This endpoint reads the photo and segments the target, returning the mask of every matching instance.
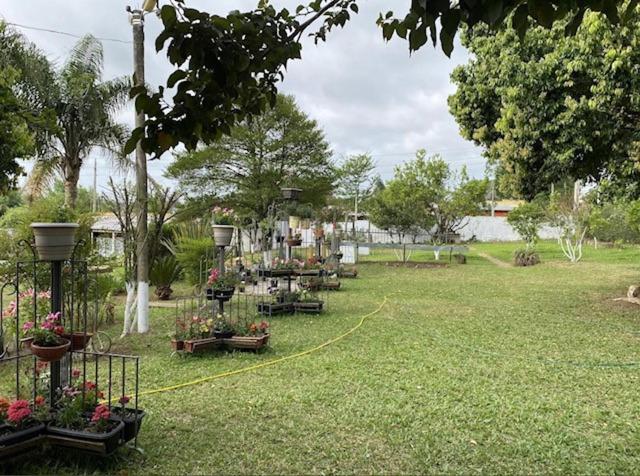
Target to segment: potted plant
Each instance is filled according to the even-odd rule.
[[[301,234],[299,233],[295,233],[294,235],[290,235],[288,236],[286,241],[288,246],[290,247],[294,247],[299,246],[302,244]]]
[[[125,395],[120,398],[119,401],[120,406],[113,407],[112,411],[114,415],[122,420],[124,424],[123,439],[126,442],[133,440],[139,432],[144,418],[146,416],[146,412],[141,409],[127,407],[127,405],[130,401],[130,397]]]
[[[65,329],[61,324],[61,316],[59,312],[56,313],[50,313],[44,320],[38,328],[32,321],[28,321],[23,327],[27,335],[33,338],[30,346],[32,354],[36,356],[39,360],[46,362],[51,362],[60,360],[70,348],[70,341],[61,337],[65,333]]]
[[[87,449],[87,442],[100,444],[103,450],[98,453],[111,454],[119,447],[125,423],[114,416],[108,406],[104,404],[99,404],[86,413],[88,399],[85,393],[84,398],[81,391],[73,387],[66,387],[63,391],[61,397],[56,406],[57,410],[54,415],[53,420],[47,426],[47,432],[57,438],[52,443],[57,445],[83,449]]]
[[[233,209],[232,209],[217,206],[213,208],[213,229],[214,241],[216,246],[229,246],[231,242],[235,228],[235,224],[237,221],[237,217]]]
[[[270,336],[269,329],[270,325],[267,321],[263,320],[259,323],[253,322],[247,322],[242,325],[237,327],[235,336],[225,339],[225,344],[232,348],[241,349],[257,350],[267,345]]]
[[[35,239],[35,248],[40,260],[45,261],[63,261],[71,258],[75,245],[75,238],[79,225],[76,223],[71,222],[71,212],[65,207],[60,207],[51,222],[30,223]]]
[[[311,257],[304,261],[301,267],[297,271],[298,276],[319,276],[322,272],[323,268],[323,264],[315,257]]]
[[[315,292],[306,289],[299,293],[298,299],[293,303],[294,308],[296,312],[315,314],[322,312],[323,308],[324,301],[320,300]]]
[[[221,339],[231,338],[236,332],[235,328],[224,315],[220,314],[217,317],[213,327],[213,333],[214,337]]]
[[[180,351],[184,350],[184,343],[188,336],[186,325],[184,322],[176,322],[176,330],[174,334],[171,339],[171,343],[173,351]]]
[[[0,447],[14,445],[29,440],[38,436],[44,431],[45,427],[43,420],[47,415],[46,402],[44,397],[37,396],[32,406],[28,400],[16,400],[12,402],[5,398],[0,397]]]
[[[238,280],[236,273],[230,272],[221,275],[217,268],[213,268],[210,273],[207,283],[209,287],[207,290],[207,296],[209,300],[213,299],[224,302],[229,301],[233,296]]]
[[[214,320],[211,318],[205,318],[197,316],[193,316],[184,343],[184,351],[190,353],[197,351],[198,349],[207,348],[218,344],[218,339],[212,335],[212,333],[214,326]]]
[[[170,255],[164,257],[158,258],[151,269],[150,276],[150,280],[151,284],[155,285],[155,294],[159,300],[165,301],[170,299],[173,292],[171,285],[178,280],[180,273],[180,268],[175,257]]]

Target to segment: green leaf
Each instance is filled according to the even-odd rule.
[[[167,82],[167,87],[172,88],[174,87],[177,82],[185,78],[188,74],[186,71],[180,70],[179,69],[175,71],[168,77]]]
[[[160,12],[160,16],[166,29],[174,26],[177,21],[177,17],[176,12],[174,7],[168,4],[162,6]]]

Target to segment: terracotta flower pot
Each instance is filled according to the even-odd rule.
[[[77,223],[32,223],[31,226],[35,239],[35,246],[39,259],[43,261],[63,261],[71,258],[75,245],[75,236],[79,226]]]
[[[59,346],[47,347],[43,346],[39,346],[34,343],[31,344],[31,350],[32,354],[42,361],[47,362],[52,362],[61,360],[63,356],[67,353],[71,345],[70,341],[65,339],[61,339],[65,342]]]
[[[61,336],[71,342],[70,351],[77,351],[85,349],[87,345],[93,336],[93,333],[89,332],[86,333],[82,332],[75,332],[72,334],[64,334]]]
[[[228,225],[213,225],[213,229],[214,241],[216,246],[230,246],[231,242],[235,228],[234,226]]]

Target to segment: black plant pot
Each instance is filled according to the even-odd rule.
[[[144,418],[147,413],[140,409],[137,410],[133,408],[125,408],[124,410],[120,407],[112,407],[112,412],[116,417],[121,418],[124,423],[123,440],[126,442],[133,440],[139,432]]]
[[[38,436],[44,432],[46,426],[42,423],[36,423],[26,428],[18,430],[8,425],[0,425],[0,447],[13,445],[27,441]]]
[[[213,331],[213,336],[216,338],[224,339],[225,338],[229,338],[233,337],[234,333],[233,331]]]
[[[214,299],[219,301],[226,302],[232,299],[233,296],[236,288],[232,287],[231,288],[221,289],[217,289],[213,290],[213,295]]]
[[[107,455],[113,453],[120,445],[125,425],[124,422],[112,417],[111,421],[114,425],[109,431],[102,433],[97,433],[81,430],[76,430],[57,427],[52,424],[47,425],[47,431],[50,435],[55,436],[63,437],[63,439],[54,441],[52,443],[59,446],[66,446]],[[95,443],[102,444],[104,449],[102,451],[98,450],[93,450],[85,444],[88,443]]]

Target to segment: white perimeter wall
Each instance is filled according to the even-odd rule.
[[[467,225],[459,231],[461,236],[464,241],[470,240],[475,234],[475,239],[479,241],[521,241],[519,236],[508,223],[505,217],[476,216],[478,217],[468,217]],[[550,226],[543,226],[539,232],[540,239],[557,239],[559,235],[558,229]]]

